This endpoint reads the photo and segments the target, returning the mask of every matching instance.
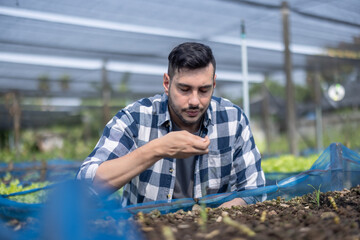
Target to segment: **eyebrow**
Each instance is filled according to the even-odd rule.
[[[187,87],[192,88],[192,86],[187,84],[179,83],[177,83],[177,86],[182,87]],[[207,89],[212,87],[212,84],[208,84],[210,85],[205,85],[198,87],[201,88],[207,88]]]

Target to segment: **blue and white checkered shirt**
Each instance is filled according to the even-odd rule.
[[[194,198],[199,198],[209,194],[243,190],[261,187],[265,185],[265,178],[261,166],[261,156],[255,144],[249,125],[248,119],[240,108],[224,98],[212,97],[211,102],[205,114],[201,136],[208,136],[210,140],[209,153],[204,155],[195,156],[194,183]],[[164,136],[173,130],[168,109],[168,96],[164,94],[139,100],[120,111],[106,125],[102,136],[93,151],[84,161],[78,174],[78,178],[92,181],[99,165],[105,161],[121,157],[154,139]],[[176,177],[176,159],[165,158],[158,161],[152,166],[134,178],[124,186],[122,204],[124,206],[140,203],[161,200],[172,199]],[[258,200],[252,197],[248,197],[243,199],[248,203],[254,203]]]

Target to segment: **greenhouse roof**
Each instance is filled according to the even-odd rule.
[[[46,76],[51,83],[47,94],[55,96],[68,96],[90,97],[98,94],[101,83],[103,65],[109,70],[107,77],[114,91],[121,88],[125,82],[127,91],[139,96],[162,92],[162,74],[166,71],[168,54],[174,46],[185,41],[197,41],[210,45],[213,49],[217,62],[218,83],[223,86],[242,81],[241,64],[241,20],[245,23],[248,52],[249,82],[261,82],[265,73],[283,70],[283,47],[281,1],[270,1],[258,0],[254,1],[238,0],[204,0],[198,1],[186,0],[166,1],[162,0],[90,1],[77,1],[1,0],[0,7],[0,91],[19,90],[24,95],[43,95],[39,88],[39,78]],[[338,51],[340,45],[353,44],[360,35],[360,1],[354,0],[332,1],[311,1],[291,0],[287,2],[290,9],[290,35],[293,69],[305,69],[310,67],[308,61],[310,56],[321,56],[327,58],[345,59],[360,62],[359,39],[356,50]],[[70,78],[69,93],[62,91],[59,82],[64,76]]]

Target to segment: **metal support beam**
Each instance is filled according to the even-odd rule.
[[[315,105],[316,107],[315,112],[316,116],[315,120],[316,132],[316,144],[318,153],[321,153],[323,150],[323,136],[322,117],[321,97],[320,79],[319,72],[320,71],[316,71],[315,74],[314,82],[315,100]]]
[[[248,68],[247,51],[246,40],[245,25],[244,21],[242,21],[241,26],[241,36],[242,42],[241,47],[242,51],[242,64],[243,84],[243,105],[245,114],[248,118],[249,122],[250,120],[250,114],[249,99],[249,95],[248,76]]]

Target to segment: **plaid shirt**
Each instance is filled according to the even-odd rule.
[[[248,119],[240,108],[224,98],[212,97],[211,102],[205,114],[201,133],[202,137],[208,135],[210,142],[208,154],[195,156],[194,183],[194,199],[210,194],[258,188],[265,185],[265,178],[261,166],[261,156],[255,144],[249,125]],[[172,131],[172,125],[168,108],[168,98],[166,93],[149,98],[142,99],[128,106],[116,114],[105,127],[103,134],[92,153],[84,161],[78,174],[78,178],[92,181],[99,165],[105,161],[123,156],[154,139],[161,137]],[[176,159],[165,158],[158,161],[152,166],[134,178],[124,186],[122,204],[124,206],[151,201],[172,199],[176,177]],[[247,197],[243,199],[248,203],[254,203],[258,200],[253,197]]]

